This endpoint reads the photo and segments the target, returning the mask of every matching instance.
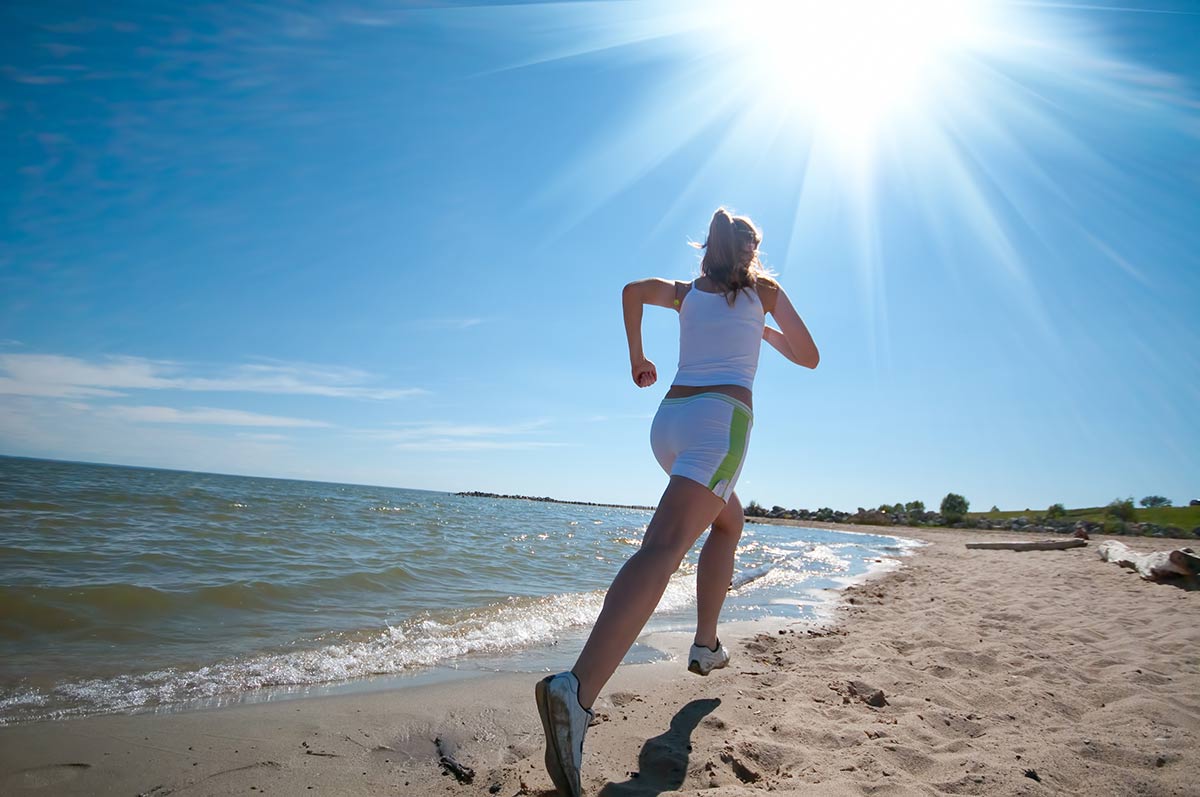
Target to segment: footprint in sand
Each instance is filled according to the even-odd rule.
[[[40,766],[17,771],[6,778],[4,782],[6,786],[29,788],[44,788],[58,785],[73,780],[92,766],[86,763],[63,763]]]

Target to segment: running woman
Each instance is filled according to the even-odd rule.
[[[752,424],[752,385],[763,339],[795,364],[815,369],[820,357],[809,331],[779,284],[768,275],[757,258],[761,235],[750,219],[719,208],[713,215],[703,250],[700,277],[690,283],[653,278],[630,283],[623,288],[622,303],[633,381],[639,388],[651,387],[657,380],[656,367],[643,353],[641,325],[644,304],[672,308],[680,314],[679,369],[651,425],[651,444],[655,457],[670,478],[638,550],[621,568],[608,591],[599,617],[573,669],[540,680],[534,693],[546,736],[545,765],[558,792],[566,797],[581,796],[582,747],[593,703],[659,603],[669,579],[700,535],[712,526],[700,554],[697,575],[697,628],[687,669],[702,676],[728,664],[729,654],[717,637],[717,620],[731,580],[745,512],[734,490],[744,461]],[[772,315],[780,329],[765,325],[766,314]]]

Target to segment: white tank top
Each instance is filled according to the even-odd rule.
[[[765,314],[756,289],[752,287],[739,291],[732,307],[724,294],[708,293],[698,289],[693,281],[680,306],[680,342],[678,368],[673,384],[683,386],[737,385],[751,389],[756,373],[765,321]]]

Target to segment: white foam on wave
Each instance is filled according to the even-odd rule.
[[[828,576],[848,569],[851,560],[845,555],[839,555],[832,545],[806,543],[803,550],[783,550],[776,554],[772,560],[759,566],[741,571],[735,575],[731,588],[741,595],[748,591],[797,585],[815,576]]]
[[[464,655],[503,655],[554,643],[561,635],[593,624],[603,604],[604,590],[531,598],[513,598],[488,606],[417,618],[355,638],[342,637],[340,641],[313,647],[232,659],[193,669],[173,668],[106,678],[72,680],[45,691],[21,686],[6,695],[0,690],[0,726],[14,722],[236,699],[257,689],[280,690],[349,682],[370,676],[408,673],[441,665],[452,665]],[[910,553],[920,542],[888,536],[886,544],[784,541],[756,545],[744,553],[763,563],[735,574],[733,594],[761,596],[753,600],[819,607],[834,598],[828,590],[796,591],[816,577],[844,586],[899,563],[890,557]],[[694,566],[685,565],[684,571],[672,578],[656,612],[661,615],[679,612],[694,603],[695,586]],[[852,577],[858,561],[867,561],[866,572]]]
[[[364,640],[348,641],[312,649],[239,658],[189,670],[171,668],[140,674],[63,682],[47,692],[25,688],[0,699],[0,724],[90,714],[128,711],[235,696],[255,690],[337,683],[370,676],[393,674],[444,664],[470,654],[495,654],[552,643],[564,632],[594,624],[603,604],[605,591],[553,595],[534,599],[517,598],[472,610],[454,612],[440,618],[424,617],[386,628]],[[655,613],[677,612],[694,602],[695,575],[679,574],[671,579]]]
[[[20,688],[11,695],[0,697],[0,724],[4,724],[2,719],[9,710],[45,705],[48,699],[45,694],[29,688]]]

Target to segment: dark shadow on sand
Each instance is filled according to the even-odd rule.
[[[704,717],[716,709],[722,702],[717,698],[690,701],[674,715],[667,730],[660,735],[646,740],[639,752],[637,773],[622,783],[608,783],[600,792],[599,797],[653,797],[665,792],[678,790],[687,775],[692,732]]]

